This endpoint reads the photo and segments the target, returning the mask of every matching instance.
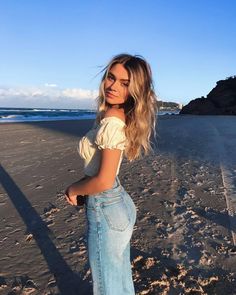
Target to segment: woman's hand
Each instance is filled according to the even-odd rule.
[[[66,199],[69,204],[75,206],[77,206],[77,196],[73,195],[75,196],[68,197],[66,194]]]
[[[76,206],[77,204],[77,193],[76,195],[73,191],[73,184],[71,185],[66,189],[65,194],[67,202],[71,205],[72,205]]]

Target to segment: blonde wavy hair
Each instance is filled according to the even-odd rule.
[[[130,82],[128,87],[129,95],[128,100],[123,104],[126,118],[126,123],[125,132],[127,140],[127,145],[124,154],[129,161],[139,158],[144,154],[148,154],[152,149],[150,142],[150,138],[153,132],[155,138],[156,132],[155,133],[157,113],[158,110],[157,105],[157,100],[153,85],[152,74],[150,66],[141,55],[120,54],[113,57],[109,64],[100,72],[104,72],[99,89],[99,95],[97,99],[98,104],[96,122],[99,123],[104,117],[105,113],[108,108],[108,105],[105,100],[104,83],[111,68],[116,64],[122,64],[128,72],[130,78]]]

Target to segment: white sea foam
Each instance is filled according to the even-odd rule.
[[[96,118],[95,117],[95,112],[91,110],[73,109],[49,109],[31,108],[33,109],[27,108],[0,108],[0,123],[19,122],[43,121],[71,120],[92,119]]]

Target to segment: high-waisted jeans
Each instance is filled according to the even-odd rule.
[[[88,243],[88,253],[90,266],[92,274],[93,286],[93,291],[94,295],[135,295],[132,277],[130,258],[130,242],[136,218],[136,208],[131,198],[120,183],[117,176],[113,188],[98,194],[91,195],[86,198],[86,203],[87,229],[88,235],[87,239]]]

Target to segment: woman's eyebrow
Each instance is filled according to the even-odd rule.
[[[109,71],[108,74],[109,76],[109,74],[113,76],[115,78],[117,78],[113,73]],[[130,80],[128,79],[119,79],[122,81],[130,82]]]

